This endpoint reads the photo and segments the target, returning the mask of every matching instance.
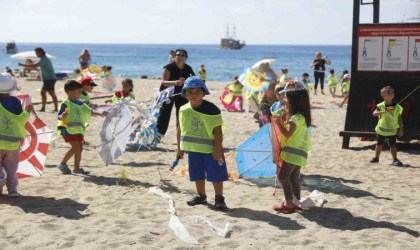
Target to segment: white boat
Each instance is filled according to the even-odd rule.
[[[11,40],[7,41],[6,40],[5,47],[2,49],[6,52],[5,53],[9,54],[13,54],[17,53],[18,50],[17,49],[15,41]]]

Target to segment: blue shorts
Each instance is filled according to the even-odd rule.
[[[208,154],[204,153],[188,152],[189,170],[190,181],[197,181],[206,179],[210,182],[222,182],[228,180],[228,176],[227,169],[224,157],[222,153],[223,161],[224,161],[223,165],[219,165],[217,161],[213,159],[211,152]]]

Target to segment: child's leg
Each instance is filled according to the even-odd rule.
[[[75,171],[79,170],[80,166],[81,158],[83,147],[82,141],[75,141],[75,151],[74,162],[74,166],[73,171]]]
[[[221,195],[222,197],[223,193],[223,182],[213,182],[214,192],[215,190],[215,195]]]
[[[295,197],[299,200],[300,200],[301,196],[300,184],[299,180],[300,172],[301,167],[297,166],[296,165],[292,173],[291,174],[291,180],[292,190]]]
[[[333,90],[330,86],[329,89],[331,96],[334,96],[333,91]]]
[[[376,145],[375,150],[375,157],[378,158],[379,158],[380,155],[382,150],[382,145]]]
[[[202,180],[195,181],[196,189],[198,194],[201,195],[206,195],[205,185],[205,181],[204,179]]]
[[[332,96],[335,97],[336,93],[336,87],[332,88]]]
[[[390,151],[392,156],[394,160],[397,159],[397,148],[395,147],[390,147]]]
[[[75,147],[74,145],[78,142],[74,141],[69,141],[71,142],[67,142],[71,145],[71,147],[67,152],[62,160],[60,164],[63,165],[67,165],[68,160],[75,154],[75,149],[77,146]]]
[[[15,192],[17,191],[18,179],[16,175],[17,170],[19,161],[19,149],[18,149],[16,150],[6,151],[8,152],[3,155],[2,167],[3,166],[5,171],[7,174],[6,184],[8,189],[9,195],[11,192]]]
[[[294,207],[293,202],[293,194],[291,181],[291,177],[292,173],[294,170],[294,166],[284,161],[280,170],[279,178],[282,185],[286,202],[286,206],[289,207]]]

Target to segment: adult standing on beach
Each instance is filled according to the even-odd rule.
[[[58,104],[57,97],[55,92],[55,88],[56,78],[53,66],[50,60],[46,55],[46,53],[43,48],[37,47],[39,48],[35,48],[35,55],[41,59],[37,63],[29,64],[23,64],[19,63],[18,66],[29,67],[40,67],[41,73],[41,80],[43,81],[43,85],[40,94],[41,94],[42,106],[39,112],[45,112],[45,108],[47,99],[47,91],[52,98],[54,106],[54,110],[52,111],[58,112]]]
[[[89,49],[85,49],[87,48],[83,49],[79,57],[79,61],[81,70],[83,70],[89,68],[89,64],[91,60],[91,56],[88,50]]]
[[[163,67],[163,73],[161,85],[159,91],[161,91],[171,86],[174,86],[174,96],[170,98],[170,103],[164,103],[160,110],[160,115],[157,120],[157,129],[159,133],[163,136],[165,135],[168,128],[169,123],[172,109],[174,104],[176,108],[176,124],[178,127],[178,123],[179,111],[180,107],[189,101],[180,95],[185,79],[191,76],[195,75],[193,70],[189,65],[185,63],[188,57],[188,52],[184,49],[177,49],[175,52],[175,61],[168,64]]]
[[[324,94],[324,90],[323,92],[324,87],[325,69],[326,71],[325,64],[332,65],[330,60],[326,55],[323,59],[321,52],[316,52],[315,55],[316,57],[310,65],[311,68],[314,67],[314,80],[315,78],[314,93],[316,96],[317,92],[318,83],[320,83],[321,87],[321,93]]]

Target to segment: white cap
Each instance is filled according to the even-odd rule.
[[[350,74],[346,74],[343,76],[343,80],[344,79],[350,78],[351,80],[351,75]]]
[[[0,93],[10,93],[17,88],[17,83],[14,77],[7,73],[0,73]]]

